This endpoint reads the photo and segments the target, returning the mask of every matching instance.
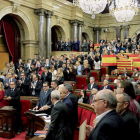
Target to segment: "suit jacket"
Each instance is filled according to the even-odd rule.
[[[89,43],[85,42],[81,45],[83,45],[82,50],[83,52],[87,52],[88,44]]]
[[[89,104],[91,99],[94,95],[91,94],[89,97],[88,102],[87,100],[87,104]],[[95,97],[94,96],[94,98],[95,98]]]
[[[67,106],[69,114],[71,115],[73,110],[73,105],[71,99],[67,96],[63,101],[63,103]]]
[[[133,75],[131,76],[138,76],[140,73],[139,71],[137,75],[135,75],[137,74],[133,72]]]
[[[107,89],[112,90],[110,86],[107,86],[106,90]],[[99,89],[102,90],[104,89],[104,86],[103,86]]]
[[[9,102],[9,106],[13,106],[13,108],[14,108],[18,111],[16,112],[20,112],[22,109],[22,107],[20,101],[20,93],[21,93],[19,89],[15,88],[13,92],[11,94],[11,88],[9,88],[7,93],[7,97],[10,96],[11,98],[11,100]]]
[[[87,87],[88,90],[92,90],[94,88],[96,88],[98,91],[98,86],[95,82],[92,87],[93,88],[91,88],[91,84],[89,83]]]
[[[31,63],[34,65],[36,65],[35,59],[34,60],[33,58]],[[39,60],[37,59],[36,59],[37,62]]]
[[[26,78],[25,78],[24,82],[20,85],[18,82],[17,87],[20,88],[21,94],[23,96],[29,96],[30,94],[29,88],[30,84],[30,79]],[[20,79],[21,81],[23,80],[21,79]]]
[[[39,97],[39,99],[36,106],[41,107],[47,105],[49,106],[52,105],[51,98],[51,94],[52,90],[50,89],[48,89],[47,93],[46,93],[43,101],[44,91],[44,90],[41,91]]]
[[[112,82],[112,80],[110,79],[108,79],[108,82]],[[102,81],[103,82],[105,79],[102,80]]]
[[[64,76],[63,76],[59,78],[58,81],[59,85],[64,83]]]
[[[64,81],[68,81],[68,77],[67,68],[63,68],[65,69],[61,68],[63,69]]]
[[[74,40],[73,42],[74,46],[74,50],[80,51],[79,50],[79,46],[80,42],[81,41],[77,40],[76,44]]]
[[[38,97],[39,97],[42,86],[42,83],[39,81],[37,81],[35,88],[35,96]],[[31,94],[30,92],[31,97],[32,95],[33,87],[32,89],[30,85]],[[34,81],[30,82],[34,84]]]
[[[52,79],[52,73],[48,71],[47,75],[45,77],[45,72],[42,72],[41,77],[42,82],[43,84],[46,80],[49,84],[50,86]]]
[[[16,63],[15,67],[16,73],[18,72],[17,69],[19,69],[19,64],[20,63]],[[24,63],[21,63],[20,65],[24,66]]]
[[[64,42],[58,41],[58,51],[62,51],[63,50],[63,46]]]
[[[10,85],[9,81],[9,78],[5,80],[4,88],[5,90],[5,96],[7,96],[8,89],[10,88],[9,83]],[[17,86],[17,80],[13,78],[12,77],[12,82],[13,80],[16,84]],[[9,86],[6,86],[6,82],[8,85]]]
[[[139,124],[137,119],[133,113],[128,110],[126,111],[121,115],[124,121],[125,127],[127,133],[126,138],[128,140],[132,140],[132,139],[136,140],[140,139],[138,138],[139,132]]]
[[[46,135],[46,140],[71,140],[71,131],[69,125],[69,120],[68,118],[69,116],[67,107],[63,102],[59,101],[54,105],[53,109],[52,107],[51,116],[51,123],[49,127],[48,131]]]
[[[72,93],[73,92],[69,93],[68,97],[70,98],[73,104],[73,114],[72,112],[73,116],[72,114],[74,121],[74,123],[77,124],[78,120],[78,105],[77,100],[74,94]]]
[[[125,133],[124,122],[121,116],[114,110],[113,110],[108,113],[98,122],[96,126],[92,131],[89,136],[88,140],[123,140],[125,139],[124,136],[128,135]]]
[[[87,96],[83,98],[83,103],[87,103],[88,99],[88,96]],[[77,98],[77,103],[78,101],[82,96],[83,95],[78,95]]]
[[[125,76],[126,73],[122,73],[122,76]]]

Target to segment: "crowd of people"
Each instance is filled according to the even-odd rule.
[[[6,63],[6,67],[2,70],[0,70],[0,107],[4,106],[2,102],[5,94],[6,98],[10,105],[17,109],[16,113],[17,127],[16,131],[18,135],[21,133],[22,129],[21,112],[22,108],[20,102],[20,96],[31,96],[39,98],[37,105],[32,109],[35,110],[44,111],[51,115],[51,123],[48,131],[46,136],[39,136],[47,139],[62,140],[64,139],[71,140],[73,139],[75,127],[78,121],[78,110],[77,112],[78,102],[88,104],[93,106],[96,114],[96,119],[94,122],[94,129],[90,126],[86,126],[87,132],[87,136],[89,136],[89,140],[96,139],[108,139],[112,140],[125,139],[132,139],[137,140],[140,130],[139,126],[140,122],[140,105],[135,99],[137,95],[140,95],[140,73],[138,68],[135,68],[133,75],[138,77],[138,81],[135,82],[131,75],[127,70],[127,68],[124,68],[124,72],[121,76],[117,68],[113,75],[117,78],[112,82],[107,73],[105,79],[101,82],[103,82],[103,86],[99,89],[94,77],[92,77],[90,71],[93,70],[93,64],[95,67],[94,69],[100,72],[101,66],[101,56],[105,54],[111,54],[120,53],[122,49],[125,52],[139,51],[139,40],[136,35],[132,42],[129,37],[124,41],[126,42],[121,42],[119,38],[111,41],[112,42],[107,41],[107,38],[100,40],[100,49],[98,46],[94,52],[94,45],[92,41],[89,45],[84,39],[83,47],[84,51],[89,49],[89,53],[84,55],[84,53],[82,52],[70,54],[68,58],[66,54],[59,56],[55,58],[52,54],[49,59],[45,59],[43,56],[41,60],[38,60],[36,55],[34,55],[34,59],[28,59],[25,65],[20,58],[15,65],[12,61]],[[76,75],[87,75],[91,82],[87,85],[87,89],[81,89],[81,94],[76,98],[73,93],[73,89],[72,85],[63,81],[76,81]],[[109,85],[110,82],[116,83],[116,97]],[[66,39],[64,45],[62,40],[58,43],[60,43],[59,50],[61,50],[61,46],[66,45],[68,51],[71,49],[67,47],[69,44]],[[87,95],[87,90],[91,91],[89,98]],[[122,80],[122,76],[126,76],[125,80]],[[77,37],[74,42],[78,42]]]

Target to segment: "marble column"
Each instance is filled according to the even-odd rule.
[[[78,26],[78,38],[80,42],[80,46],[79,49],[81,52],[82,48],[81,50],[82,38],[82,25],[85,23],[81,21],[79,21]]]
[[[26,63],[29,58],[32,59],[34,58],[34,55],[38,55],[36,51],[37,45],[38,44],[37,41],[31,40],[25,40],[27,41],[23,41],[23,44],[25,48],[25,61]]]
[[[44,57],[44,9],[36,9],[35,12],[39,17],[39,31],[38,35],[39,39],[39,59],[41,60],[42,57]]]
[[[78,20],[71,20],[70,22],[73,26],[73,42],[77,36],[78,39]]]
[[[126,26],[124,26],[122,27],[124,31],[124,39],[128,38],[126,37],[129,36],[129,30],[130,26],[128,25]]]
[[[46,23],[46,58],[50,58],[51,54],[51,17],[53,16],[53,12],[48,10],[45,11]]]
[[[115,26],[116,32],[116,36],[117,40],[119,37],[121,40],[121,31],[122,27],[120,26],[116,27]]]
[[[96,42],[93,43],[95,44],[100,41],[100,34],[101,28],[99,27],[95,27],[94,30],[96,37]]]

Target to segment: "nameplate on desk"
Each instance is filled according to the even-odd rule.
[[[13,106],[5,106],[0,109],[1,110],[12,110],[13,108]]]

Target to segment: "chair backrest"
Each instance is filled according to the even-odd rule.
[[[76,75],[76,89],[82,89],[83,87],[82,86],[90,84],[89,83],[89,79],[87,75]]]
[[[22,116],[24,116],[24,112],[28,111],[30,108],[30,100],[20,100],[22,108],[21,113]]]
[[[79,95],[81,91],[81,89],[77,89],[74,91],[74,95],[76,96],[76,99],[78,95]],[[92,91],[86,90],[87,95],[90,96],[91,92]]]
[[[109,73],[108,69],[109,68],[105,66],[101,66],[101,67],[100,71],[101,70],[100,74],[101,76],[105,75]]]
[[[95,114],[93,106],[86,104],[82,103],[78,103],[78,108],[83,108],[81,115],[80,126],[87,118],[87,125],[90,125],[91,121],[90,123],[92,114]]]
[[[91,71],[91,76],[95,78],[95,82],[99,82],[100,80],[100,74],[98,70],[91,70],[90,73]]]

